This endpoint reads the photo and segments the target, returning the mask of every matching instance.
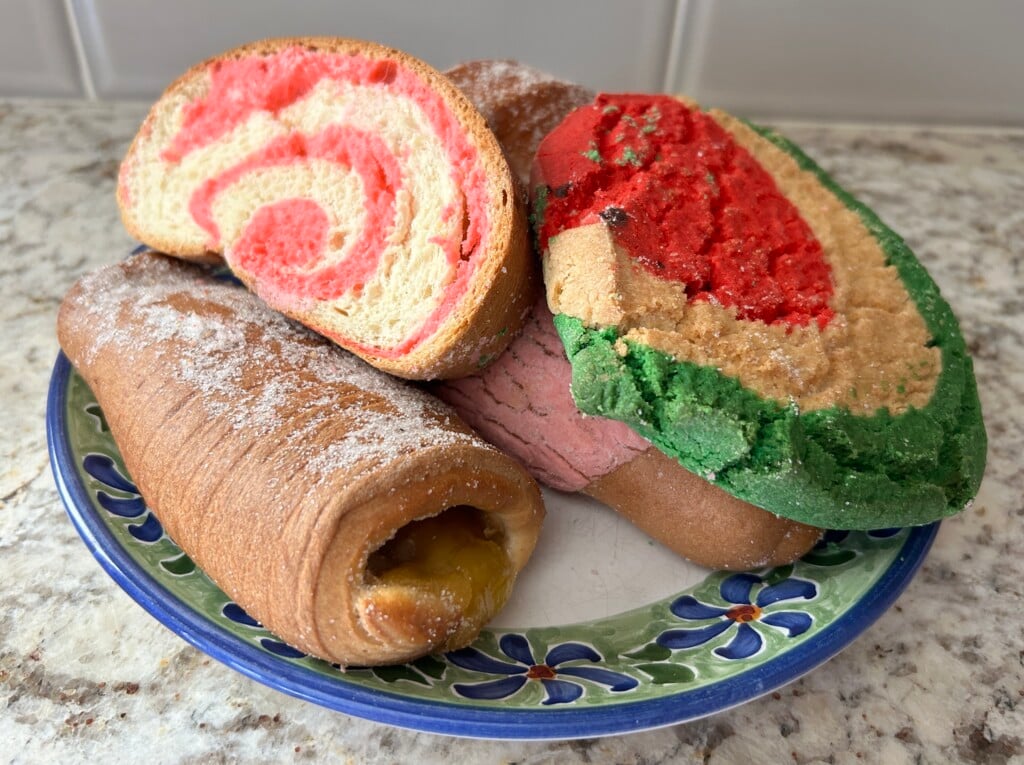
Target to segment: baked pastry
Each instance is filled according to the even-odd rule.
[[[528,188],[533,158],[541,139],[557,126],[570,110],[591,102],[595,94],[586,88],[554,77],[542,71],[511,60],[482,59],[461,63],[443,72],[469,99],[485,119],[504,151],[514,175],[522,182],[524,190]]]
[[[570,393],[571,368],[545,302],[541,297],[520,334],[494,363],[472,376],[433,385],[432,390],[455,409],[476,432],[520,461],[537,480],[557,490],[585,493],[606,504],[662,544],[695,563],[714,569],[747,570],[790,563],[805,553],[821,538],[822,530],[786,519],[736,498],[688,470],[618,420],[584,415],[576,406]]]
[[[571,369],[542,295],[520,334],[493,364],[471,376],[434,386],[434,392],[453,406],[478,433],[522,462],[536,479],[557,490],[586,493],[608,505],[666,546],[698,564],[718,569],[748,569],[789,563],[807,551],[820,538],[820,530],[780,517],[739,500],[688,471],[622,423],[607,418],[586,416],[577,409],[569,393]],[[513,168],[525,174],[543,137],[572,110],[593,100],[591,92],[514,62],[483,60],[463,63],[445,72],[477,106],[496,134]]]
[[[986,440],[971,362],[954,316],[931,279],[903,241],[795,147],[772,132],[671,96],[606,94],[571,114],[541,142],[534,166],[534,211],[549,303],[573,368],[572,387],[576,403],[585,412],[620,419],[693,471],[741,499],[803,523],[826,528],[864,529],[926,523],[960,511],[976,495],[985,463]]]
[[[538,488],[518,464],[475,436],[448,408],[431,397],[377,370],[269,309],[246,289],[212,277],[205,268],[158,255],[145,253],[82,278],[62,301],[58,326],[60,345],[95,393],[130,474],[170,537],[234,600],[283,640],[309,653],[343,665],[390,664],[466,645],[501,607],[536,541],[544,512]]]
[[[405,53],[373,43],[335,38],[303,38],[262,41],[234,49],[192,68],[170,86],[152,108],[121,165],[117,197],[128,232],[151,247],[183,258],[204,260],[222,256],[235,275],[273,307],[307,325],[384,370],[406,378],[427,379],[458,376],[473,371],[502,350],[534,298],[536,263],[527,250],[525,208],[496,140],[470,102],[440,73]]]

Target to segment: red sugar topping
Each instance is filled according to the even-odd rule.
[[[822,329],[834,315],[827,303],[832,293],[831,272],[820,245],[794,205],[782,195],[769,173],[709,115],[690,108],[673,97],[651,95],[600,95],[593,104],[575,111],[541,143],[535,162],[546,189],[542,224],[538,234],[542,250],[546,250],[549,238],[567,229],[604,221],[620,246],[656,277],[684,283],[687,295],[694,301],[712,300],[736,309],[739,318],[801,327],[813,321]]]

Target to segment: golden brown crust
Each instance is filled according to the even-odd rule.
[[[315,552],[325,563],[315,574],[316,582],[305,591],[316,593],[310,607],[315,615],[316,632],[325,649],[336,655],[344,652],[354,664],[379,663],[379,644],[392,646],[391,662],[409,661],[424,654],[424,645],[449,650],[470,643],[483,624],[467,625],[461,613],[446,606],[443,601],[409,599],[400,593],[382,594],[390,599],[390,608],[382,607],[381,596],[368,597],[369,593],[349,585],[347,574],[365,568],[367,551],[380,547],[397,529],[417,518],[428,517],[451,507],[467,505],[492,512],[503,521],[508,553],[516,572],[525,565],[537,537],[539,515],[523,511],[521,477],[507,470],[509,459],[493,450],[485,455],[470,449],[449,449],[442,453],[426,454],[403,465],[404,483],[387,478],[391,489],[372,488],[372,496],[354,508],[341,522],[346,523],[344,533],[325,534],[326,549]],[[354,616],[349,622],[337,618],[338,611]],[[361,536],[368,540],[357,546],[350,540]],[[361,640],[353,640],[353,632],[359,633]]]
[[[700,565],[715,569],[742,570],[781,565],[794,561],[813,547],[822,534],[822,530],[780,517],[736,498],[685,469],[654,447],[591,483],[584,492],[610,506],[647,533],[674,551]]]
[[[415,72],[432,89],[441,95],[477,148],[488,183],[488,219],[491,223],[487,251],[476,253],[477,269],[458,306],[434,335],[408,353],[392,359],[377,356],[335,332],[311,311],[280,305],[275,307],[338,342],[379,368],[409,379],[439,379],[463,376],[484,365],[502,351],[520,325],[540,286],[537,263],[529,246],[525,203],[497,140],[471,102],[448,79],[427,64],[399,50],[368,41],[328,37],[299,37],[262,40],[244,45],[195,65],[171,84],[150,111],[123,161],[117,196],[123,222],[131,236],[160,251],[189,260],[207,262],[218,260],[221,254],[191,241],[158,237],[133,212],[125,179],[132,173],[140,144],[171,115],[178,104],[203,96],[208,85],[207,70],[219,61],[255,55],[269,55],[294,45],[325,53],[357,54],[369,58],[393,60]],[[252,275],[239,271],[236,275],[252,289],[256,284]]]
[[[341,664],[388,664],[463,644],[482,627],[456,612],[429,610],[434,604],[399,598],[397,609],[419,606],[426,624],[396,617],[405,628],[382,630],[362,620],[354,604],[367,589],[365,568],[370,553],[404,525],[462,503],[481,509],[501,529],[504,546],[515,570],[522,568],[536,540],[543,511],[538,488],[517,464],[476,438],[449,410],[273,314],[246,291],[196,276],[200,269],[160,256],[142,255],[81,280],[63,301],[57,326],[61,345],[96,395],[131,476],[168,533],[227,594],[281,638],[307,652]]]

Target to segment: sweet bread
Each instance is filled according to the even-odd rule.
[[[95,394],[132,478],[170,536],[230,597],[282,639],[306,652],[343,665],[389,664],[466,645],[501,607],[536,541],[544,512],[537,486],[518,464],[479,439],[441,402],[377,370],[269,309],[244,288],[214,278],[205,268],[158,255],[145,253],[82,278],[63,300],[57,325],[60,344]]]
[[[432,390],[483,437],[520,461],[538,481],[558,490],[584,493],[604,503],[670,549],[697,564],[716,569],[745,570],[790,563],[808,551],[821,538],[822,530],[784,518],[738,499],[682,467],[620,421],[582,414],[570,395],[571,369],[544,299],[540,299],[522,331],[494,363],[474,375],[432,386]]]
[[[497,141],[473,106],[445,77],[414,57],[374,43],[336,38],[300,38],[263,41],[234,49],[192,68],[168,88],[152,108],[121,165],[117,196],[123,220],[130,234],[155,249],[184,258],[203,260],[222,256],[235,275],[273,307],[307,325],[384,370],[406,378],[427,379],[461,376],[483,365],[505,346],[535,296],[536,262],[527,249],[525,207]]]
[[[836,184],[795,146],[769,131],[671,96],[603,95],[571,114],[541,142],[534,165],[533,205],[548,301],[570,360],[574,400],[583,411],[621,420],[694,472],[741,499],[797,521],[824,528],[863,529],[926,523],[959,511],[975,496],[984,469],[986,440],[971,362],[954,316],[931,279],[901,239]]]
[[[536,479],[558,490],[586,493],[608,505],[666,546],[694,562],[716,569],[748,569],[791,562],[809,549],[820,538],[820,530],[779,517],[739,500],[681,467],[622,423],[606,418],[585,416],[575,407],[570,394],[571,369],[542,295],[518,337],[493,364],[471,376],[433,387],[435,393],[452,405],[477,432],[522,462]],[[542,139],[572,110],[593,100],[589,91],[514,62],[482,60],[463,63],[445,72],[475,104],[496,134],[513,168],[525,173]]]
[[[559,124],[569,111],[591,102],[595,94],[582,86],[559,79],[542,71],[515,61],[483,59],[461,63],[443,72],[469,99],[482,115],[503,149],[514,174],[527,190],[534,155],[542,138]]]

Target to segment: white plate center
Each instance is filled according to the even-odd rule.
[[[544,488],[543,492],[547,513],[539,544],[528,565],[520,575],[509,602],[489,626],[504,628],[538,627],[587,622],[612,616],[662,599],[704,580],[711,572],[686,560],[652,539],[606,506],[586,496],[563,493]]]

